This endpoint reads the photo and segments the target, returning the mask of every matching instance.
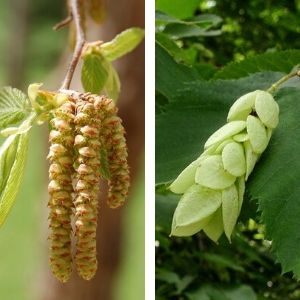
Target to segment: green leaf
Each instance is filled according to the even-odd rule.
[[[200,0],[188,0],[190,1],[175,0],[171,1],[167,0],[156,0],[155,5],[156,3],[156,9],[166,13],[170,15],[180,19],[184,19],[192,17],[199,4]]]
[[[81,79],[83,87],[86,92],[90,92],[96,94],[100,93],[104,87],[107,81],[109,73],[109,67],[110,67],[109,63],[101,54],[93,52],[93,53],[86,54],[83,58],[83,63],[81,75]]]
[[[0,90],[0,129],[6,128],[8,126],[19,123],[21,121],[26,118],[29,113],[31,108],[30,103],[28,97],[24,93],[17,89],[9,87],[5,87]]]
[[[300,50],[283,50],[285,51],[269,52],[251,57],[247,58],[240,62],[234,62],[230,63],[221,70],[215,74],[214,79],[230,79],[239,78],[247,76],[252,73],[260,72],[265,71],[275,71],[289,73],[295,65],[299,64],[300,60]]]
[[[135,49],[141,42],[143,40],[144,36],[144,30],[141,29],[136,27],[134,27],[124,31],[119,34],[111,41],[107,43],[102,44],[100,47],[101,52],[109,61],[113,61],[121,57]]]
[[[199,77],[197,71],[191,68],[181,64],[177,64],[175,61],[162,46],[157,42],[155,52],[156,58],[155,62],[156,90],[162,94],[167,97],[172,96],[177,90],[181,90],[184,86],[188,82],[197,80]]]
[[[27,154],[29,132],[23,134],[17,135],[13,135],[7,138],[0,150],[0,166],[1,178],[0,211],[0,226],[2,226],[5,221],[7,216],[11,209],[14,202],[22,180]]]
[[[110,65],[108,78],[104,88],[108,96],[116,102],[118,100],[121,88],[121,85],[118,73],[112,65]]]
[[[259,203],[259,207],[262,214],[262,220],[266,227],[267,239],[272,240],[272,246],[277,261],[281,263],[283,272],[293,271],[297,278],[300,279],[300,249],[299,245],[300,235],[299,227],[300,213],[300,166],[299,153],[300,145],[299,141],[300,131],[299,117],[300,105],[300,89],[294,88],[284,88],[279,91],[275,98],[278,102],[280,107],[280,118],[278,127],[275,129],[269,146],[263,154],[259,162],[256,166],[247,186],[253,199]]]

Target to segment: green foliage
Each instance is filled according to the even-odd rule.
[[[175,0],[171,1],[167,0],[156,0],[156,9],[162,11],[175,17],[180,19],[184,19],[192,17],[198,6],[200,1],[198,0],[188,0],[190,1]]]
[[[0,164],[1,180],[0,185],[1,189],[0,200],[0,227],[4,222],[13,205],[22,180],[23,175],[26,161],[27,157],[28,137],[28,133],[24,133],[19,135],[13,135],[7,138],[7,139],[0,149]]]
[[[300,251],[297,242],[300,238],[297,228],[299,218],[298,199],[299,191],[297,187],[300,167],[297,162],[298,144],[298,130],[297,117],[299,93],[299,78],[292,79],[283,84],[275,95],[275,99],[280,105],[279,124],[266,151],[261,157],[246,186],[246,195],[239,220],[247,224],[250,217],[263,223],[253,227],[250,221],[249,226],[239,225],[232,236],[232,244],[227,244],[223,235],[218,246],[210,243],[201,233],[188,238],[169,238],[172,217],[180,197],[171,193],[168,189],[169,185],[187,165],[196,159],[202,153],[205,140],[218,128],[225,124],[229,108],[236,99],[246,93],[259,89],[266,90],[275,82],[293,69],[295,70],[300,61],[299,50],[274,51],[277,49],[296,49],[300,47],[295,33],[298,29],[287,22],[300,13],[294,2],[286,6],[284,10],[279,5],[283,1],[275,1],[270,12],[268,4],[257,1],[247,2],[237,5],[228,1],[210,3],[203,1],[185,18],[161,9],[166,15],[157,15],[156,54],[156,180],[156,238],[158,243],[156,255],[157,271],[157,299],[226,299],[235,296],[225,294],[227,290],[236,289],[236,299],[289,299],[298,299],[300,294],[299,285],[292,277],[300,278]],[[170,24],[179,24],[191,21],[199,15],[199,11],[205,14],[215,14],[223,17],[222,34],[216,37],[181,37],[175,39],[163,30]],[[222,69],[222,65],[231,60],[240,61],[229,64]],[[273,50],[259,55],[253,55],[269,49]],[[164,0],[171,6],[173,1]],[[293,36],[294,42],[286,37]],[[277,290],[276,286],[285,287]],[[281,272],[288,272],[284,276]],[[180,20],[175,22],[174,17]]]
[[[297,242],[300,237],[298,226],[298,221],[300,217],[300,207],[298,182],[300,178],[300,166],[298,158],[299,140],[300,129],[299,124],[299,114],[300,106],[299,102],[300,88],[283,88],[276,96],[280,106],[280,122],[278,128],[274,133],[270,146],[262,157],[248,186],[252,198],[259,202],[259,208],[262,214],[262,220],[266,227],[267,238],[271,240],[276,259],[282,266],[283,272],[293,271],[298,279],[300,276],[300,250]]]
[[[105,57],[99,53],[88,53],[83,58],[83,64],[81,74],[81,79],[83,87],[86,92],[90,92],[95,94],[99,94],[104,87],[107,81],[109,74],[109,64]]]
[[[28,98],[24,93],[17,89],[9,87],[5,87],[0,90],[0,130],[14,124],[16,124],[25,119],[25,117],[29,114],[30,110],[30,104]]]
[[[294,67],[296,65],[300,63],[300,50],[285,50],[275,52],[265,53],[252,57],[240,62],[234,62],[230,63],[223,68],[214,75],[214,79],[234,79],[243,77],[247,76],[252,73],[260,72],[265,71],[273,71],[289,73]]]
[[[139,28],[131,28],[122,32],[115,37],[112,41],[105,43],[100,46],[101,52],[109,61],[113,61],[121,57],[130,52],[134,49],[140,44],[144,37],[144,30],[143,30]]]

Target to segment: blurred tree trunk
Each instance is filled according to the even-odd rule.
[[[25,52],[27,37],[28,19],[29,5],[28,0],[13,0],[9,1],[10,15],[10,24],[9,28],[10,34],[9,33],[10,39],[7,48],[7,82],[12,86],[19,88],[23,87],[24,74]]]
[[[94,279],[89,282],[85,282],[74,273],[70,281],[66,284],[61,284],[47,273],[47,278],[45,283],[46,287],[42,292],[41,300],[109,300],[113,300],[112,293],[114,286],[114,280],[118,271],[119,265],[122,258],[122,223],[123,209],[112,210],[107,207],[105,198],[106,188],[102,187],[103,193],[101,198],[97,241],[99,266],[98,271]],[[133,184],[139,168],[144,148],[144,78],[144,47],[140,46],[138,49],[121,60],[117,66],[121,78],[122,86],[122,90],[121,97],[119,101],[120,114],[127,132],[127,138],[129,149],[129,162],[131,170],[132,182]],[[106,6],[107,14],[107,19],[101,28],[96,30],[90,40],[102,39],[106,41],[114,37],[116,34],[129,27],[136,26],[144,27],[144,0],[120,0],[112,1],[107,0]]]

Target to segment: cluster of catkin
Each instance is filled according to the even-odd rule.
[[[74,258],[78,274],[84,279],[89,280],[94,276],[97,269],[96,235],[98,208],[99,181],[101,176],[107,178],[109,187],[108,204],[111,208],[116,208],[122,205],[127,197],[129,185],[129,170],[127,162],[127,149],[124,130],[121,119],[117,115],[117,109],[112,100],[102,96],[87,94],[77,94],[73,93],[64,104],[55,111],[51,123],[50,141],[51,145],[48,157],[50,161],[49,175],[50,181],[48,190],[50,195],[49,205],[50,211],[49,217],[51,233],[49,239],[51,244],[50,249],[50,265],[53,273],[61,282],[66,282],[71,275],[73,258],[71,244],[73,218],[75,223],[76,251]],[[101,173],[105,166],[107,170],[105,175]]]

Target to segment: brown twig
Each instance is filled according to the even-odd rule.
[[[79,0],[71,0],[70,3],[70,9],[73,20],[75,25],[76,33],[76,44],[72,59],[70,63],[64,80],[62,85],[60,89],[69,89],[74,73],[82,52],[84,46],[86,41],[85,40],[85,34],[82,26],[82,22],[80,13],[79,8]]]
[[[58,30],[64,27],[70,23],[71,21],[72,23],[73,17],[71,13],[70,15],[65,18],[65,19],[53,26],[53,30],[57,31]]]

